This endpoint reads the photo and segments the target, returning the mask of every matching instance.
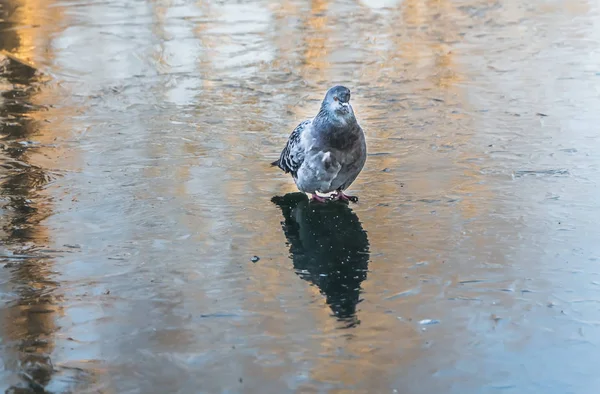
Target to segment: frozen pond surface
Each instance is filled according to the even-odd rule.
[[[0,391],[11,393],[434,393],[595,394],[600,392],[600,225],[600,21],[599,3],[591,1],[443,0],[232,1],[138,0],[0,0],[0,48],[32,64],[39,72],[2,56],[0,66],[0,303]],[[364,171],[349,191],[362,199],[358,204],[314,206],[298,195],[290,177],[270,167],[296,123],[315,114],[326,89],[340,83],[352,89],[354,110],[367,135],[370,154]]]

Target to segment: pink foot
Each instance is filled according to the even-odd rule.
[[[323,197],[316,195],[318,194],[312,194],[312,199],[310,200],[315,201],[321,203],[325,203],[327,200],[328,199]]]
[[[338,191],[336,195],[335,194],[335,199],[337,199],[348,202],[349,201],[354,202],[354,203],[358,202],[358,197],[344,194],[342,191]]]

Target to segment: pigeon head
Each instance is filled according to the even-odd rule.
[[[329,89],[322,103],[321,108],[324,109],[332,115],[336,116],[340,116],[344,117],[348,115],[353,115],[353,110],[349,103],[351,95],[350,90],[343,86],[338,85],[333,87]]]

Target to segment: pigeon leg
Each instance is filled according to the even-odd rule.
[[[338,190],[336,196],[335,194],[335,198],[344,201],[348,202],[346,201],[354,202],[354,203],[358,202],[358,197],[344,194],[343,191],[339,190]]]
[[[320,196],[315,193],[316,194],[312,194],[312,199],[310,200],[321,203],[324,203],[328,200],[325,198]]]

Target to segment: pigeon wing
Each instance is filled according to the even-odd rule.
[[[300,123],[292,132],[285,147],[282,152],[279,159],[270,165],[277,166],[286,173],[291,173],[294,177],[304,160],[305,153],[301,141],[301,136],[308,128],[312,122],[312,120],[307,120]]]

